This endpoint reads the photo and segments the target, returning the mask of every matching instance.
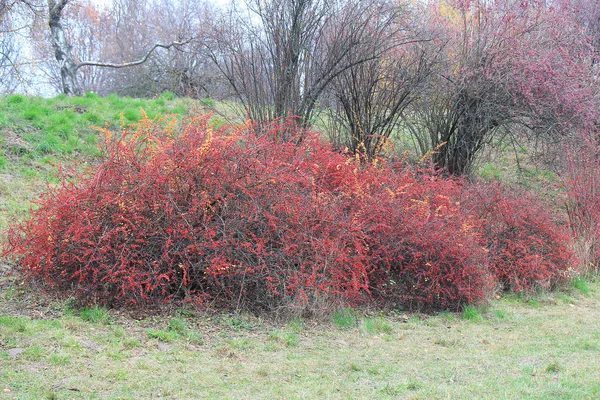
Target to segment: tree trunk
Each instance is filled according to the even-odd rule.
[[[55,53],[55,57],[60,66],[62,84],[64,93],[71,96],[77,96],[82,95],[82,90],[77,79],[77,64],[74,60],[71,53],[71,47],[67,41],[61,21],[63,9],[69,0],[48,0],[49,18],[49,25],[51,32],[51,38]]]

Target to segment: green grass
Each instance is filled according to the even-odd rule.
[[[142,118],[141,107],[145,110],[149,117],[175,115],[181,120],[191,112],[207,112],[210,108],[203,101],[177,98],[172,94],[166,94],[157,99],[143,99],[123,98],[113,95],[102,98],[91,92],[82,97],[70,97],[61,95],[51,99],[15,95],[0,97],[0,232],[8,228],[9,220],[22,219],[31,205],[32,200],[38,197],[48,183],[57,184],[58,165],[83,169],[93,164],[99,154],[98,144],[100,133],[93,127],[103,127],[115,131],[120,131],[122,126],[138,122]]]
[[[6,398],[31,399],[48,398],[49,393],[60,399],[114,398],[125,399],[152,398],[238,398],[299,399],[303,398],[362,399],[440,399],[444,398],[477,399],[519,398],[536,399],[591,399],[600,397],[600,378],[596,363],[600,356],[600,333],[597,328],[600,317],[600,282],[588,282],[589,294],[574,292],[569,305],[550,295],[540,298],[540,307],[532,307],[526,298],[510,298],[494,301],[486,309],[478,308],[477,324],[460,314],[443,313],[436,316],[413,314],[407,320],[393,315],[368,317],[352,309],[340,310],[349,325],[340,330],[339,320],[295,320],[285,323],[275,323],[244,315],[244,328],[233,329],[232,325],[199,312],[174,313],[139,321],[109,312],[112,323],[106,324],[81,318],[77,313],[43,314],[52,309],[69,310],[69,305],[37,301],[26,291],[0,303],[0,392]],[[8,349],[24,349],[17,357],[8,356]],[[190,332],[195,332],[203,341],[189,341]],[[12,314],[28,310],[33,317]]]
[[[588,296],[591,292],[591,288],[589,283],[588,282],[585,277],[581,276],[575,278],[571,281],[572,287],[584,295]]]
[[[111,317],[109,312],[107,309],[97,306],[93,306],[95,307],[91,307],[81,308],[79,315],[82,320],[98,324],[109,324],[111,321]]]
[[[331,322],[339,328],[348,328],[355,327],[358,321],[358,317],[355,311],[351,308],[343,308],[334,312],[331,317]]]
[[[190,343],[199,344],[203,343],[202,335],[194,329],[190,329],[186,320],[185,320],[180,317],[173,317],[167,321],[165,329],[151,328],[147,328],[146,333],[147,337],[151,339],[156,339],[161,342],[170,343],[179,340],[186,340]],[[129,346],[133,345],[130,342]]]
[[[276,329],[269,333],[269,339],[277,343],[290,347],[294,347],[298,345],[299,339],[299,335],[295,332],[291,332],[285,331],[278,329]]]
[[[138,122],[142,118],[141,107],[150,116],[173,114],[186,114],[193,102],[188,99],[178,99],[168,96],[157,99],[142,99],[123,98],[113,95],[101,98],[93,94],[89,94],[84,97],[73,97],[61,96],[51,99],[47,99],[17,95],[0,98],[0,113],[6,116],[0,120],[0,130],[11,129],[12,133],[22,138],[33,147],[32,158],[46,153],[71,154],[76,151],[80,156],[94,156],[98,153],[94,142],[89,140],[90,135],[96,135],[93,125],[103,126],[116,130],[120,129],[123,121],[127,124]]]
[[[148,337],[154,339],[158,339],[159,341],[166,342],[172,342],[176,340],[180,335],[177,332],[169,330],[152,329],[148,329],[147,332]]]
[[[462,314],[463,319],[474,322],[481,321],[483,320],[483,317],[480,311],[476,306],[472,305],[468,305],[464,307]]]
[[[363,330],[369,334],[386,334],[388,335],[392,333],[393,329],[391,324],[385,318],[379,317],[374,318],[366,318],[362,320],[362,326]]]

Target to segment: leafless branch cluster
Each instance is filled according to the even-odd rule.
[[[279,118],[294,117],[305,128],[319,122],[336,146],[372,159],[385,151],[395,134],[409,135],[419,155],[430,155],[436,166],[457,175],[469,173],[478,153],[498,134],[561,135],[590,117],[595,106],[592,80],[585,80],[596,72],[600,39],[600,10],[595,0],[557,0],[550,7],[537,1],[506,0],[469,2],[449,0],[438,6],[427,2],[376,0],[246,0],[219,11],[205,4],[181,0],[116,0],[102,8],[88,0],[0,0],[0,65],[1,91],[16,90],[19,74],[19,48],[14,34],[17,8],[38,13],[44,5],[48,19],[36,17],[31,32],[34,55],[59,92],[78,95],[86,91],[145,97],[169,91],[181,96],[212,97],[240,105],[242,116],[263,125]]]

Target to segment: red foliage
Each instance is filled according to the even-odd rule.
[[[600,171],[598,163],[600,151],[597,138],[597,130],[577,132],[580,140],[565,144],[563,155],[563,186],[566,196],[566,207],[572,233],[577,239],[575,246],[577,254],[582,264],[582,273],[597,273],[600,269]]]
[[[394,184],[384,190],[373,192],[370,204],[364,206],[365,213],[360,218],[367,234],[369,246],[372,250],[370,257],[374,268],[371,285],[374,298],[413,309],[429,310],[442,309],[458,310],[466,304],[480,302],[492,293],[494,287],[488,268],[486,252],[481,244],[477,221],[467,214],[457,198],[462,189],[462,181],[446,179],[430,171],[415,172],[411,170],[389,171],[385,173]]]
[[[516,292],[528,292],[543,288],[552,288],[566,281],[578,264],[569,246],[571,239],[568,231],[565,226],[560,224],[560,218],[530,194],[514,189],[510,191],[498,185],[475,187],[470,194],[469,202],[474,208],[474,212],[482,221],[482,233],[489,251],[491,269],[504,290],[510,290]]]
[[[273,125],[263,136],[248,126],[213,131],[206,116],[195,119],[177,135],[164,124],[144,121],[113,141],[108,132],[104,146],[105,160],[94,173],[48,191],[28,220],[11,228],[5,255],[17,256],[29,279],[42,279],[57,290],[72,290],[81,298],[110,303],[169,301],[175,298],[202,301],[209,299],[225,306],[267,310],[293,306],[312,309],[334,302],[376,301],[429,310],[458,309],[465,304],[484,300],[495,288],[483,245],[481,219],[468,213],[459,200],[465,191],[463,182],[378,161],[370,164],[337,153],[311,133],[299,132],[294,122]],[[477,204],[487,223],[483,231],[498,265],[492,269],[498,278],[519,290],[559,279],[566,267],[568,252],[556,242],[561,238],[544,213],[530,202],[523,205],[498,193]],[[516,219],[497,219],[507,208]]]
[[[366,263],[355,242],[360,235],[351,227],[352,222],[338,205],[347,201],[344,193],[334,191],[337,177],[336,165],[345,165],[346,158],[330,150],[314,136],[302,134],[302,145],[274,141],[282,128],[293,138],[295,123],[273,127],[269,135],[257,136],[247,127],[213,133],[205,116],[194,120],[179,136],[147,121],[114,141],[109,137],[105,144],[106,160],[90,178],[82,178],[75,184],[65,183],[44,196],[30,219],[10,231],[9,253],[22,256],[21,264],[29,276],[43,278],[51,285],[62,290],[75,286],[78,296],[106,301],[128,301],[169,300],[175,296],[215,297],[237,306],[272,308],[286,302],[308,302],[321,293],[355,300],[367,287]]]

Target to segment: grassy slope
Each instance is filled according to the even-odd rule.
[[[100,126],[118,130],[124,125],[135,123],[142,118],[141,107],[151,117],[175,114],[181,118],[191,111],[207,110],[203,103],[185,99],[176,99],[168,93],[157,99],[147,100],[124,98],[113,96],[102,98],[89,93],[86,97],[70,98],[63,95],[53,99],[47,99],[17,95],[4,97],[0,97],[0,230],[4,230],[8,225],[9,219],[22,217],[30,207],[31,202],[48,183],[55,182],[59,164],[74,167],[83,167],[97,155],[98,132],[92,126]]]
[[[405,323],[402,315],[380,318],[338,314],[335,324],[325,321],[297,321],[284,325],[234,317],[179,314],[140,321],[101,310],[73,311],[64,303],[53,303],[21,288],[0,264],[0,398],[342,398],[600,398],[600,374],[597,369],[600,358],[600,284],[594,282],[588,290],[580,281],[582,291],[548,296],[531,301],[504,299],[493,303],[482,316],[474,309],[465,317],[449,314],[434,317],[412,316]],[[202,105],[165,96],[154,100],[123,99],[118,97],[98,98],[92,95],[82,98],[59,97],[51,100],[18,96],[0,98],[0,230],[6,227],[9,219],[22,217],[46,182],[54,182],[58,164],[79,166],[94,160],[97,136],[90,126],[104,124],[116,129],[141,118],[140,106],[150,115],[175,113],[183,114]]]

